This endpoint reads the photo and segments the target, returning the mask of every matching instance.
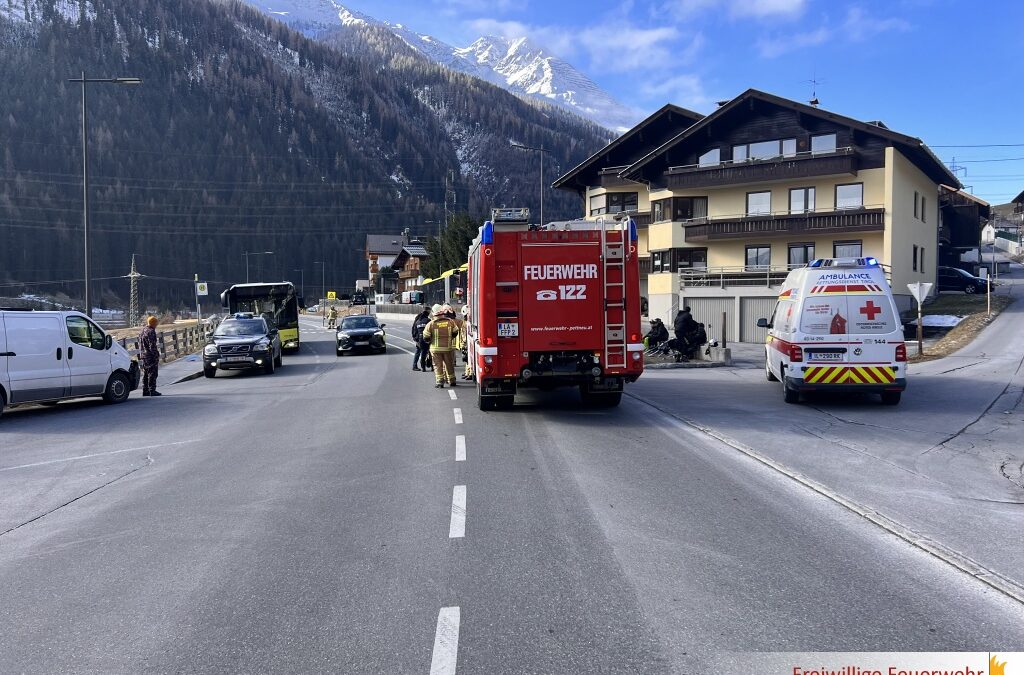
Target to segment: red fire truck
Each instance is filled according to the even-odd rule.
[[[643,357],[636,225],[632,219],[551,223],[540,228],[528,225],[529,209],[493,209],[491,220],[484,223],[469,250],[468,285],[468,355],[475,368],[479,408],[511,408],[517,389],[527,387],[546,389],[578,385],[584,405],[609,408],[620,403],[624,382],[634,382],[643,372]]]

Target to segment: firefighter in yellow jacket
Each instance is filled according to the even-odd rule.
[[[428,342],[435,373],[436,388],[442,388],[446,382],[451,386],[456,386],[456,379],[454,371],[454,356],[455,346],[460,333],[458,323],[451,318],[452,308],[446,305],[436,312],[432,320],[423,328],[423,339]]]

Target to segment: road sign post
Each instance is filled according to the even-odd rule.
[[[992,282],[991,277],[992,276],[988,267],[982,266],[979,268],[979,272],[986,281],[987,312],[987,317],[991,318],[991,286]]]
[[[927,298],[933,286],[933,283],[919,282],[906,284],[917,303],[917,328],[918,356],[923,355],[923,327],[922,306],[923,300]]]
[[[197,321],[197,328],[201,328],[201,313],[200,296],[208,296],[208,284],[205,282],[200,282],[197,273],[194,276],[196,301]]]

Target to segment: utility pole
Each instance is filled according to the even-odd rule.
[[[129,275],[130,283],[130,299],[128,323],[130,327],[138,326],[140,321],[138,285],[138,279],[144,275],[137,273],[135,255],[133,252],[132,256],[131,267]]]
[[[544,148],[543,144],[539,147],[526,146],[515,142],[511,142],[512,147],[527,151],[533,151],[538,153],[540,161],[539,210],[540,225],[544,226],[544,181],[543,177],[544,157],[545,154],[550,154],[550,152]]]

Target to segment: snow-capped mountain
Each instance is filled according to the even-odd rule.
[[[316,37],[341,26],[358,29],[362,25],[384,27],[427,58],[446,67],[486,80],[520,96],[532,98],[560,106],[612,130],[624,131],[632,127],[639,118],[637,112],[613,97],[567,62],[524,37],[514,39],[492,36],[481,37],[467,47],[457,48],[431,36],[419,33],[402,24],[386,22],[347,8],[335,0],[246,0],[252,5],[312,37]]]

